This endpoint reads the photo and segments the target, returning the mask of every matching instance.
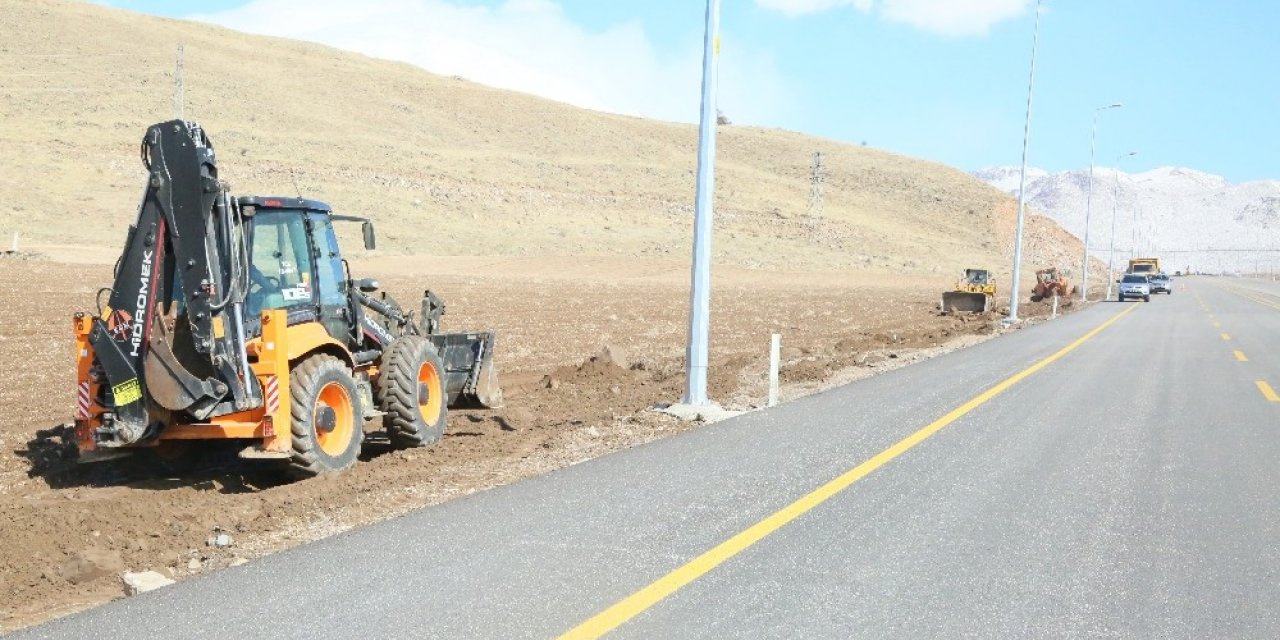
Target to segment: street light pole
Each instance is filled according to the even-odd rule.
[[[1135,202],[1133,210],[1131,234],[1131,246],[1134,253],[1134,257],[1137,257],[1139,232],[1138,234],[1139,209],[1139,205]]]
[[[1090,151],[1090,163],[1084,239],[1084,244],[1082,264],[1082,284],[1081,291],[1082,301],[1088,301],[1089,248],[1090,236],[1091,208],[1095,160],[1097,125],[1099,114],[1103,111],[1123,107],[1122,103],[1115,103],[1107,106],[1096,108],[1093,113],[1092,120]]]
[[[1109,300],[1112,293],[1112,286],[1114,279],[1115,230],[1117,215],[1119,195],[1120,171],[1120,165],[1123,159],[1129,157],[1136,155],[1138,151],[1132,151],[1118,157],[1116,163],[1116,174],[1113,203],[1113,210],[1110,245],[1107,275],[1107,290],[1105,299]]]
[[[708,404],[707,387],[711,243],[712,235],[715,149],[717,118],[716,105],[717,68],[719,45],[720,0],[707,0],[704,51],[695,206],[694,241],[691,275],[690,317],[686,359],[687,367],[687,383],[683,404],[699,406]]]
[[[1019,321],[1018,315],[1020,278],[1024,225],[1025,203],[1025,189],[1031,119],[1036,57],[1038,45],[1038,37],[1041,14],[1041,0],[1037,0],[1028,85],[1021,167],[1017,205],[1017,219],[1015,236],[1014,259],[1011,290],[1010,312],[1004,323],[1013,324]]]

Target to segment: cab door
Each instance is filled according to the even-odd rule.
[[[254,328],[262,310],[273,309],[314,308],[316,303],[313,291],[314,270],[313,261],[314,252],[307,228],[309,223],[300,211],[285,209],[263,209],[252,218],[250,266],[250,289],[248,295],[249,319]]]
[[[350,344],[352,340],[352,331],[348,304],[347,281],[337,240],[329,215],[322,213],[309,213],[308,217],[317,283],[320,321],[334,339],[344,344]]]

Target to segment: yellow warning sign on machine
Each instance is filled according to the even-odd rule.
[[[123,405],[132,403],[140,400],[142,396],[140,382],[136,377],[112,387],[113,398],[116,405]]]

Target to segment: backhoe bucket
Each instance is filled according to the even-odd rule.
[[[984,313],[991,310],[992,296],[982,293],[978,293],[955,291],[944,292],[942,298],[942,313]]]
[[[437,334],[427,336],[435,345],[445,365],[445,385],[450,408],[479,408],[496,409],[502,406],[502,393],[493,362],[493,349],[496,335],[492,332]]]

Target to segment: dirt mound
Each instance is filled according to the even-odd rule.
[[[629,382],[643,375],[643,367],[632,368],[622,348],[605,344],[597,354],[576,365],[560,367],[543,378],[543,386],[554,389],[564,382],[589,382],[593,383],[606,382]]]

